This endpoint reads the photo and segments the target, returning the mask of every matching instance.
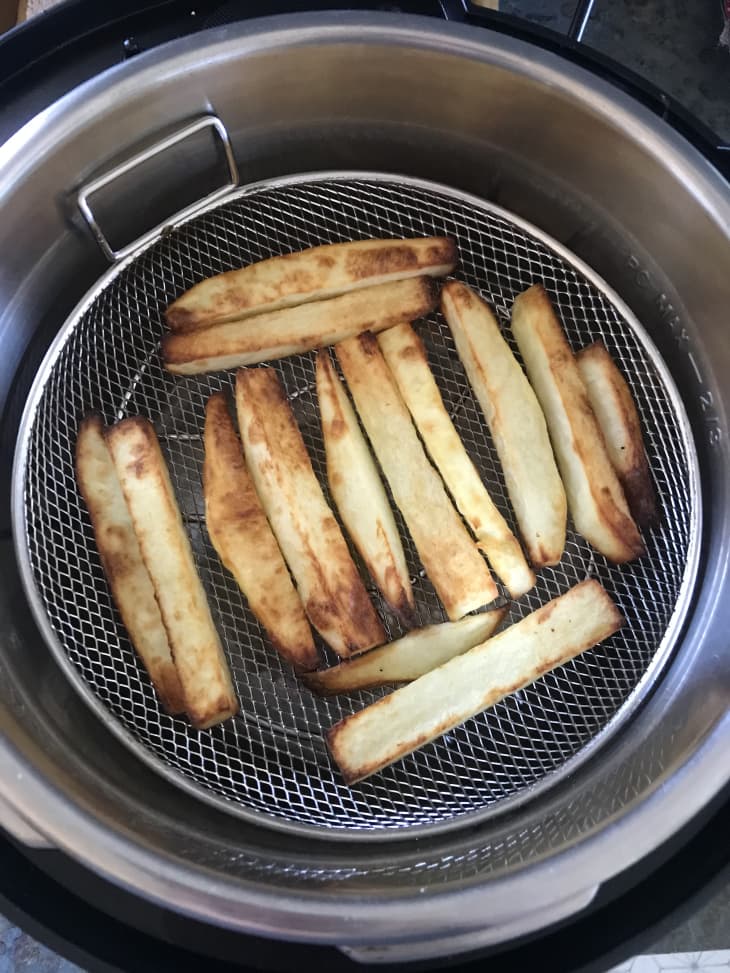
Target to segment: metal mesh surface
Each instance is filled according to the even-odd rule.
[[[694,453],[669,391],[640,337],[602,291],[551,248],[502,215],[455,197],[404,182],[331,179],[268,187],[241,196],[167,234],[107,280],[71,322],[44,377],[21,439],[28,567],[52,631],[52,645],[76,683],[83,683],[104,708],[118,732],[161,770],[233,811],[285,826],[372,833],[458,822],[461,816],[500,808],[571,767],[649,685],[643,678],[659,653],[667,654],[668,629],[681,592],[692,541]],[[637,401],[662,514],[661,526],[646,537],[648,554],[633,565],[612,567],[570,529],[562,563],[540,573],[536,587],[509,610],[513,622],[590,574],[604,583],[628,621],[623,630],[606,642],[385,771],[352,788],[344,787],[326,752],[322,733],[333,723],[381,695],[371,691],[328,701],[312,697],[271,649],[237,587],[214,552],[205,529],[201,484],[203,409],[210,392],[231,387],[233,372],[190,378],[171,377],[157,357],[164,308],[185,289],[204,277],[273,255],[318,244],[359,238],[445,234],[457,238],[460,256],[458,275],[492,302],[504,323],[515,294],[541,279],[557,307],[574,349],[602,337],[629,382]],[[110,599],[84,504],[75,485],[73,454],[80,419],[94,408],[110,422],[129,414],[144,414],[155,422],[214,616],[227,651],[241,707],[239,717],[203,733],[162,712]],[[495,450],[443,319],[436,313],[419,324],[438,385],[463,440],[508,522],[516,529]],[[318,478],[328,496],[311,354],[273,363],[285,382]],[[421,624],[446,619],[399,518]],[[402,633],[371,586],[372,595],[392,638]]]

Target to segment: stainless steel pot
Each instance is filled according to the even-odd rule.
[[[65,316],[105,267],[92,237],[69,219],[68,198],[142,139],[154,138],[169,125],[212,110],[226,123],[244,183],[293,172],[353,168],[389,171],[435,180],[497,202],[558,238],[607,280],[645,325],[673,374],[693,425],[704,493],[703,568],[689,619],[671,666],[649,700],[617,737],[569,778],[510,813],[471,828],[385,846],[305,841],[230,818],[170,786],[127,753],[75,696],[49,656],[22,595],[9,536],[2,539],[5,582],[0,597],[0,773],[5,825],[29,843],[55,845],[137,894],[211,922],[274,937],[340,944],[359,959],[404,959],[459,951],[534,931],[585,907],[605,881],[651,852],[721,794],[730,777],[727,570],[730,539],[730,473],[727,410],[730,394],[730,340],[725,319],[730,300],[730,200],[726,183],[688,144],[625,96],[550,55],[488,32],[393,15],[332,14],[270,19],[209,32],[159,49],[84,85],[38,116],[1,148],[0,396],[5,405],[3,434],[9,441],[36,365]],[[125,241],[139,232],[137,187],[117,184],[104,216],[106,234]],[[152,178],[165,188],[178,179],[182,159],[174,152],[157,154]]]

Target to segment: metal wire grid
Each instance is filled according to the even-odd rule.
[[[59,645],[79,676],[135,744],[231,810],[294,826],[367,833],[443,823],[499,805],[562,769],[617,716],[645,674],[665,634],[682,585],[692,522],[690,475],[692,459],[669,394],[638,337],[603,293],[555,252],[502,216],[405,183],[336,180],[263,188],[209,212],[160,239],[108,282],[71,327],[43,388],[29,433],[25,472],[26,533],[33,577]],[[461,277],[487,297],[505,322],[515,295],[537,280],[543,281],[557,306],[574,349],[601,336],[629,381],[639,408],[662,512],[662,525],[647,536],[647,555],[631,566],[611,567],[571,530],[561,564],[541,572],[536,587],[509,610],[513,622],[590,574],[602,581],[627,619],[626,627],[607,642],[353,789],[342,785],[324,747],[323,730],[381,694],[364,691],[349,698],[322,700],[309,695],[268,645],[235,583],[220,564],[205,530],[201,484],[203,411],[210,392],[231,388],[232,373],[180,379],[162,370],[157,352],[165,306],[199,279],[269,256],[318,244],[360,238],[446,233],[458,239]],[[73,454],[79,421],[94,408],[109,422],[128,414],[143,414],[155,421],[201,574],[227,652],[241,706],[240,717],[202,733],[163,713],[110,600],[86,511],[75,484]],[[496,453],[443,319],[436,313],[419,325],[438,385],[459,432],[501,511],[516,529]],[[311,354],[274,363],[283,379],[319,479],[328,496]],[[398,516],[413,581],[420,624],[446,618]],[[373,598],[392,638],[402,631],[372,587]]]

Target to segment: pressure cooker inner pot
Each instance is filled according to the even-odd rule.
[[[350,16],[330,21],[308,16],[207,33],[138,59],[68,97],[25,137],[23,167],[7,147],[0,185],[4,216],[0,242],[15,253],[2,281],[7,440],[49,340],[101,272],[94,243],[58,204],[107,160],[177,120],[213,110],[228,127],[244,183],[297,173],[353,168],[402,174],[401,182],[303,182],[244,196],[178,229],[111,276],[93,304],[80,312],[65,364],[40,399],[24,503],[45,528],[30,539],[33,584],[42,574],[60,612],[52,621],[65,654],[116,723],[113,731],[69,686],[32,620],[9,542],[4,546],[8,583],[2,595],[2,727],[16,758],[33,768],[26,787],[51,785],[48,821],[42,803],[26,803],[24,815],[74,854],[144,894],[242,928],[331,940],[354,935],[336,915],[337,892],[361,910],[359,936],[392,935],[384,908],[395,896],[410,936],[447,920],[407,900],[415,888],[490,892],[486,879],[515,878],[579,847],[636,809],[716,730],[724,711],[713,654],[700,648],[716,635],[727,473],[711,431],[722,426],[722,365],[728,353],[717,332],[717,312],[728,300],[726,229],[713,208],[726,205],[711,174],[666,131],[636,122],[632,104],[551,57],[504,38],[416,19]],[[198,477],[199,445],[180,446],[176,435],[199,432],[204,396],[229,378],[172,381],[154,359],[162,306],[196,278],[253,259],[327,240],[454,231],[462,244],[462,275],[504,309],[514,292],[544,273],[554,284],[571,339],[578,345],[602,334],[614,350],[637,396],[664,505],[664,521],[640,574],[598,567],[577,541],[559,576],[547,574],[534,604],[596,569],[608,587],[620,577],[628,623],[622,642],[573,666],[414,760],[404,777],[395,773],[350,794],[336,781],[316,738],[340,710],[306,710],[253,633],[246,642],[232,621],[234,672],[246,711],[235,727],[194,735],[164,722],[116,624],[67,462],[77,420],[86,406],[101,408],[109,422],[123,411],[147,413],[167,434],[176,478],[206,579],[224,617],[240,611],[240,599],[206,547],[198,500],[177,476],[188,464],[189,484]],[[565,895],[595,884],[647,851],[669,821],[640,837],[628,827],[620,855],[599,850],[565,873]],[[584,280],[566,258],[513,221],[463,200],[461,190],[504,207],[548,233],[607,281],[632,311],[622,317],[591,275]],[[704,573],[686,595],[691,612],[649,684],[640,682],[661,647],[699,543]],[[633,699],[638,702],[605,743],[548,788],[531,789],[569,761]],[[429,348],[458,413],[453,354],[436,319]],[[313,411],[309,366],[300,359],[281,366],[289,392],[302,394],[300,420]],[[118,726],[159,762],[183,770],[193,789],[174,785],[118,740]],[[487,808],[491,813],[470,827],[451,827],[416,840],[407,827],[449,822]],[[330,841],[326,832],[349,818],[374,835],[370,843]],[[322,833],[318,840],[270,829],[255,817],[260,813]],[[132,233],[137,214],[128,195],[114,210],[115,233]],[[694,444],[708,526],[698,535]],[[214,794],[249,813],[240,820],[209,803]],[[435,179],[455,193],[420,190],[410,179]],[[497,261],[522,247],[531,257],[498,268]],[[491,812],[524,789],[526,798],[505,814]],[[532,904],[549,901],[555,891],[535,884]],[[385,847],[377,832],[396,828],[402,840]],[[425,585],[422,620],[437,620]],[[635,315],[650,337],[648,345],[628,322]],[[294,890],[307,901],[292,924]],[[74,595],[59,593],[68,572],[73,574]],[[102,357],[117,368],[100,382]],[[465,906],[460,920],[467,925],[478,914]],[[23,781],[12,799],[23,804]]]
[[[574,769],[575,760],[617,727],[650,689],[670,654],[693,587],[700,517],[696,456],[681,401],[653,348],[643,340],[641,327],[577,267],[507,215],[443,188],[396,178],[329,176],[291,180],[255,188],[170,232],[102,283],[67,324],[38,378],[20,437],[14,500],[21,562],[52,650],[85,697],[92,693],[102,718],[153,765],[228,811],[250,814],[260,824],[288,823],[320,833],[370,836],[422,826],[458,826],[465,817],[496,809]],[[383,690],[321,700],[306,689],[270,646],[207,538],[202,487],[204,405],[211,393],[230,388],[231,372],[180,379],[162,369],[158,347],[165,306],[199,279],[281,253],[349,239],[424,235],[448,235],[458,242],[459,276],[488,298],[506,322],[515,296],[537,280],[548,286],[576,348],[600,339],[611,349],[639,398],[662,512],[661,527],[647,534],[648,555],[629,565],[612,566],[572,531],[559,565],[540,571],[536,587],[509,607],[513,622],[589,576],[601,579],[627,621],[619,635],[355,788],[343,785],[324,745],[326,728],[383,695]],[[142,414],[155,421],[210,603],[231,664],[242,711],[233,720],[203,733],[164,713],[114,611],[74,473],[75,441],[81,418],[93,410],[111,420]],[[458,430],[506,517],[512,518],[500,464],[444,321],[435,313],[421,327],[432,368]],[[276,362],[323,489],[328,487],[314,376],[313,353]],[[417,625],[434,624],[447,619],[401,522],[416,599]],[[394,639],[406,632],[373,585],[371,593]]]

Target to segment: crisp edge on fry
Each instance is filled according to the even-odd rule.
[[[82,419],[76,445],[76,471],[79,490],[85,501],[94,532],[97,548],[108,584],[130,641],[143,662],[164,710],[173,716],[185,712],[185,699],[149,574],[145,565],[116,469],[104,435],[104,424],[99,414],[91,414]],[[97,480],[97,471],[89,467],[102,462],[106,482]]]
[[[622,626],[624,620],[611,598],[597,581],[590,579],[579,584],[495,636],[341,721],[327,732],[327,743],[347,785],[359,782],[428,743],[610,636]],[[585,622],[581,631],[576,621],[577,610],[582,611]],[[375,739],[375,729],[380,733],[380,740]]]
[[[455,241],[446,237],[421,237],[401,240],[364,240],[320,246],[263,260],[201,281],[185,292],[170,305],[165,313],[166,322],[173,331],[183,332],[232,320],[238,320],[284,308],[327,299],[380,283],[406,279],[416,276],[444,276],[455,269],[458,256]],[[194,309],[200,302],[200,294],[215,294],[204,302],[213,307]]]
[[[166,464],[154,428],[149,420],[136,416],[123,420],[108,428],[106,435],[139,542],[143,558],[152,581],[185,698],[186,710],[192,724],[198,729],[206,729],[236,714],[239,708],[225,654],[211,615],[210,608],[195,565],[189,538],[185,530]],[[168,532],[165,556],[176,564],[170,573],[182,575],[182,583],[173,591],[166,589],[158,563],[159,551],[154,549],[158,529],[166,522]],[[218,685],[211,693],[209,686],[201,691],[198,675],[201,651]],[[155,523],[143,509],[147,501],[139,494],[151,492],[157,496],[158,518]],[[191,618],[205,636],[201,644],[190,645]],[[187,596],[182,608],[180,599]],[[141,479],[151,476],[153,481]]]
[[[512,597],[519,598],[535,585],[535,574],[529,566],[519,543],[492,499],[462,441],[446,408],[429,364],[424,342],[410,324],[406,322],[380,333],[378,342],[428,453],[452,496],[457,508],[477,539],[479,547],[487,557],[492,568],[500,578]]]
[[[430,277],[416,277],[365,288],[323,301],[318,301],[184,333],[168,333],[162,337],[161,352],[164,367],[172,373],[186,375],[252,365],[328,346],[367,330],[374,331],[382,330],[405,319],[418,318],[430,312],[437,305],[438,293],[435,282]]]
[[[203,485],[208,535],[223,564],[233,575],[251,610],[265,630],[273,646],[281,656],[298,670],[305,671],[317,667],[319,657],[304,610],[258,496],[245,462],[242,446],[235,429],[222,391],[209,396],[205,411]]]
[[[563,484],[558,471],[543,411],[527,378],[508,345],[490,308],[482,298],[461,281],[447,281],[442,290],[441,307],[453,336],[459,356],[488,425],[499,456],[509,496],[531,564],[536,569],[557,564],[561,560],[566,538],[567,502]],[[529,419],[530,449],[526,448],[524,430],[516,429],[510,418],[520,414],[522,423]],[[474,344],[478,337],[482,336],[498,354],[485,355]],[[535,510],[539,503],[542,514],[536,519]],[[517,432],[521,438],[521,444],[516,441]]]
[[[353,560],[346,542],[316,478],[299,428],[277,372],[271,368],[239,370],[236,377],[236,401],[240,431],[249,468],[263,506],[286,561],[294,577],[309,620],[338,655],[345,657],[368,649],[385,641],[385,632]],[[286,512],[273,501],[265,480],[275,480],[280,475],[276,490],[287,497]],[[306,527],[309,517],[301,509],[301,503],[313,505],[318,526]],[[279,424],[279,436],[272,449],[273,427]],[[292,492],[298,495],[298,509],[292,508]],[[286,539],[285,530],[291,534],[295,541]]]
[[[603,343],[599,340],[577,352],[576,360],[598,422],[604,436],[610,459],[619,477],[631,512],[640,528],[649,528],[658,522],[657,500],[651,477],[638,410],[627,382]]]
[[[387,495],[375,463],[343,386],[337,375],[328,351],[323,349],[316,356],[316,382],[330,491],[337,507],[341,518],[369,572],[391,610],[407,623],[413,620],[414,598],[404,551]],[[350,495],[354,482],[368,497],[354,510]]]
[[[420,559],[451,621],[490,603],[498,596],[498,590],[486,564],[446,491],[441,479],[429,461],[406,406],[383,356],[374,333],[368,332],[338,344],[335,350],[349,388],[373,449],[412,537]],[[413,490],[414,477],[419,489]],[[388,401],[387,413],[383,404]]]
[[[512,313],[512,330],[522,355],[528,375],[545,413],[558,464],[568,498],[569,509],[576,529],[591,545],[613,563],[624,563],[645,554],[643,541],[636,525],[631,517],[623,491],[607,453],[603,436],[590,403],[589,397],[564,329],[542,284],[535,284],[515,298]]]
[[[410,631],[400,638],[354,658],[320,671],[308,673],[303,677],[304,684],[316,694],[327,697],[392,684],[410,682],[490,637],[499,625],[506,613],[506,606],[474,615],[469,615],[457,621],[434,624]]]

